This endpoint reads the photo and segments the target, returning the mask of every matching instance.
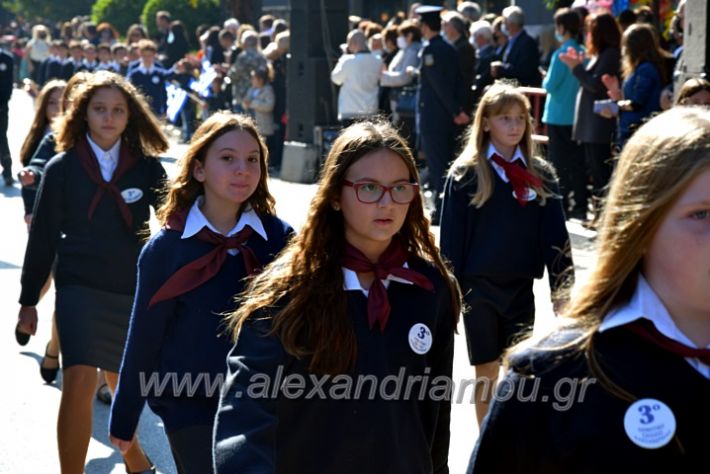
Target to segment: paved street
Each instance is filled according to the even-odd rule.
[[[49,337],[51,314],[54,302],[53,291],[49,292],[39,306],[40,321],[37,335],[24,348],[15,344],[14,333],[20,288],[19,281],[27,235],[19,187],[18,183],[12,188],[0,188],[0,217],[3,228],[0,249],[0,309],[4,316],[0,325],[0,447],[0,473],[59,473],[56,440],[56,419],[60,398],[61,376],[54,385],[45,385],[39,375],[38,365]],[[463,403],[455,405],[452,412],[450,466],[452,473],[463,473],[477,434],[474,406],[470,402],[470,388]],[[107,438],[108,407],[96,401],[94,415],[94,429],[88,452],[86,473],[97,474],[125,472],[120,455],[111,446]],[[298,229],[302,225],[308,204],[317,186],[272,180],[270,186],[277,200],[278,214]],[[140,437],[148,456],[157,464],[159,472],[172,474],[175,470],[160,420],[146,408],[139,427]],[[8,135],[13,156],[17,160],[18,153],[33,116],[32,100],[25,93],[15,90],[10,107],[10,128]],[[578,225],[570,224],[577,267],[577,282],[583,281],[594,258],[588,233]],[[550,325],[554,318],[549,300],[549,289],[546,278],[537,282],[535,288],[538,318],[536,330],[542,330]],[[473,377],[473,369],[468,365],[463,328],[459,328],[456,344],[454,378],[456,382]],[[186,146],[174,144],[166,156],[165,165],[171,175],[175,170],[175,162]],[[14,171],[20,169],[16,161]]]

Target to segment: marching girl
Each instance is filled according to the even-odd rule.
[[[22,188],[22,195],[25,212],[25,221],[29,228],[38,183],[34,171],[28,167],[32,158],[39,147],[42,140],[51,130],[51,125],[55,118],[61,114],[62,106],[62,97],[67,83],[62,80],[51,80],[41,90],[36,100],[37,105],[34,120],[20,150],[20,160],[24,168],[19,172],[19,177]]]
[[[165,203],[157,215],[165,227],[147,243],[139,259],[138,287],[115,400],[112,407],[110,426],[111,441],[123,451],[130,447],[146,397],[153,411],[162,418],[179,474],[212,472],[212,428],[219,398],[219,390],[226,368],[225,360],[232,343],[225,331],[222,315],[235,309],[234,295],[243,290],[246,279],[272,260],[282,250],[293,231],[290,226],[275,216],[274,202],[267,185],[268,152],[254,122],[245,116],[217,112],[199,127],[181,164],[179,174],[171,186]],[[171,392],[146,394],[143,381],[154,374],[164,377],[176,374],[180,381],[192,384],[193,394]]]
[[[55,313],[63,357],[63,383],[57,430],[60,464],[63,473],[82,473],[92,428],[92,402],[98,367],[105,370],[108,383],[114,389],[125,339],[136,280],[135,267],[150,215],[149,206],[157,206],[166,174],[156,155],[167,149],[167,142],[144,99],[135,88],[118,75],[103,71],[95,74],[72,94],[72,106],[57,125],[56,144],[59,154],[48,163],[38,193],[22,273],[19,320],[20,329],[30,334],[35,334],[37,323],[36,304],[56,257],[55,284],[56,288]],[[141,472],[152,468],[137,442],[125,457],[128,472]]]
[[[566,308],[564,324],[538,341],[527,340],[510,352],[508,362],[510,369],[481,432],[470,468],[475,473],[546,473],[583,472],[691,472],[707,460],[707,431],[710,415],[705,408],[710,397],[710,217],[710,112],[706,109],[677,107],[650,120],[629,139],[619,159],[612,181],[598,236],[598,261],[588,280]],[[534,399],[526,401],[505,394],[518,391],[528,381],[537,379],[539,388]]]
[[[439,256],[424,213],[414,159],[404,140],[388,125],[363,122],[352,125],[339,134],[326,160],[320,185],[303,228],[275,261],[247,287],[242,304],[229,320],[237,341],[228,358],[229,371],[216,420],[214,453],[216,473],[251,472],[386,472],[398,467],[397,472],[442,472],[447,470],[450,410],[449,390],[453,355],[453,336],[460,305],[458,287]],[[399,376],[402,385],[404,374],[420,382],[398,394],[388,393],[384,381]],[[268,379],[275,385],[262,393],[252,393],[254,377]],[[280,390],[280,380],[302,380],[304,391]],[[360,394],[355,386],[365,375],[371,379]],[[428,379],[440,382],[430,393]],[[315,387],[321,395],[304,396]]]
[[[498,378],[500,356],[515,338],[533,328],[535,310],[532,280],[542,277],[546,266],[555,305],[555,295],[572,275],[573,270],[568,232],[565,226],[565,218],[553,172],[545,161],[535,156],[532,139],[532,122],[528,99],[513,86],[496,82],[481,98],[465,149],[452,165],[446,182],[441,228],[441,252],[451,261],[468,307],[464,320],[470,363],[474,365],[477,381],[474,392],[479,425],[487,412],[488,402]]]

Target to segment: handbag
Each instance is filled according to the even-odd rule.
[[[396,89],[395,112],[401,117],[414,117],[416,113],[417,84],[410,84]]]

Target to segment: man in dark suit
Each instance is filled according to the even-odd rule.
[[[493,40],[493,30],[490,24],[485,21],[479,21],[472,24],[470,29],[474,47],[476,48],[476,65],[473,90],[474,94],[473,102],[476,104],[485,91],[485,88],[493,83],[493,79],[491,75],[491,63],[497,59],[496,52],[496,47]]]
[[[503,78],[516,79],[521,86],[541,87],[541,75],[539,69],[540,54],[536,40],[529,36],[524,29],[524,15],[522,9],[516,6],[511,6],[504,9],[502,13],[505,20],[504,26],[507,31],[508,43],[503,53],[502,60],[491,63],[491,74],[493,78]]]
[[[473,93],[472,89],[476,64],[476,52],[474,48],[468,40],[466,22],[463,16],[459,13],[451,11],[443,15],[442,30],[447,41],[455,47],[458,55],[460,68],[462,76],[464,93],[464,101],[462,105],[464,112],[470,116],[473,110]]]
[[[444,180],[447,169],[455,154],[454,146],[456,125],[463,125],[469,121],[469,117],[463,110],[463,83],[456,49],[445,41],[440,35],[441,25],[440,12],[443,7],[423,6],[414,11],[421,16],[421,27],[422,35],[429,43],[420,50],[419,85],[417,96],[417,112],[418,134],[420,138],[420,148],[425,154],[429,173],[427,181],[434,196],[434,209],[432,215],[432,223],[438,223]]]
[[[14,61],[13,56],[0,48],[0,160],[3,169],[2,173],[4,182],[6,186],[11,186],[14,181],[11,168],[12,163],[7,136],[8,123],[9,101],[12,95],[14,78]]]

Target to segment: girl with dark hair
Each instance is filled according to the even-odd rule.
[[[243,116],[219,113],[212,116],[199,127],[180,165],[178,175],[170,187],[166,200],[157,215],[164,228],[147,243],[138,261],[138,283],[118,386],[110,420],[110,439],[123,453],[130,447],[146,398],[152,410],[162,418],[173,455],[179,473],[203,473],[212,471],[212,427],[226,367],[225,360],[232,343],[224,330],[222,315],[235,309],[234,295],[241,292],[248,278],[273,259],[285,245],[293,229],[275,216],[274,202],[267,185],[268,151],[252,120]],[[154,387],[154,392],[146,393],[145,381],[153,377],[168,377],[175,373],[181,382],[190,383],[191,395],[174,390],[158,394],[159,386]]]
[[[453,358],[453,337],[460,307],[459,288],[440,257],[424,213],[417,171],[410,149],[390,125],[364,122],[351,125],[339,135],[328,154],[317,194],[312,201],[305,226],[273,263],[251,283],[241,297],[241,304],[228,321],[237,342],[228,357],[229,370],[216,419],[214,452],[216,473],[250,472],[339,473],[384,472],[396,465],[401,472],[447,472],[450,412],[449,389]],[[261,376],[280,386],[277,377],[304,381],[302,396],[291,390],[255,393],[251,384]],[[383,382],[398,376],[417,381],[415,394],[411,387],[401,397],[389,396]],[[323,396],[305,397],[316,381]],[[364,391],[355,388],[363,379],[367,380]],[[396,438],[398,449],[391,449]]]
[[[59,153],[47,165],[38,193],[22,273],[19,320],[19,330],[34,335],[37,325],[36,305],[56,258],[55,283],[56,289],[55,314],[63,358],[63,387],[57,428],[60,465],[64,473],[82,473],[92,428],[92,403],[98,368],[105,369],[108,385],[114,389],[125,340],[136,280],[135,267],[150,215],[149,206],[157,207],[166,173],[155,155],[167,149],[167,142],[142,95],[121,76],[103,71],[93,74],[72,96],[72,105],[56,127],[56,148]],[[137,442],[124,456],[128,472],[140,472],[152,468]]]

